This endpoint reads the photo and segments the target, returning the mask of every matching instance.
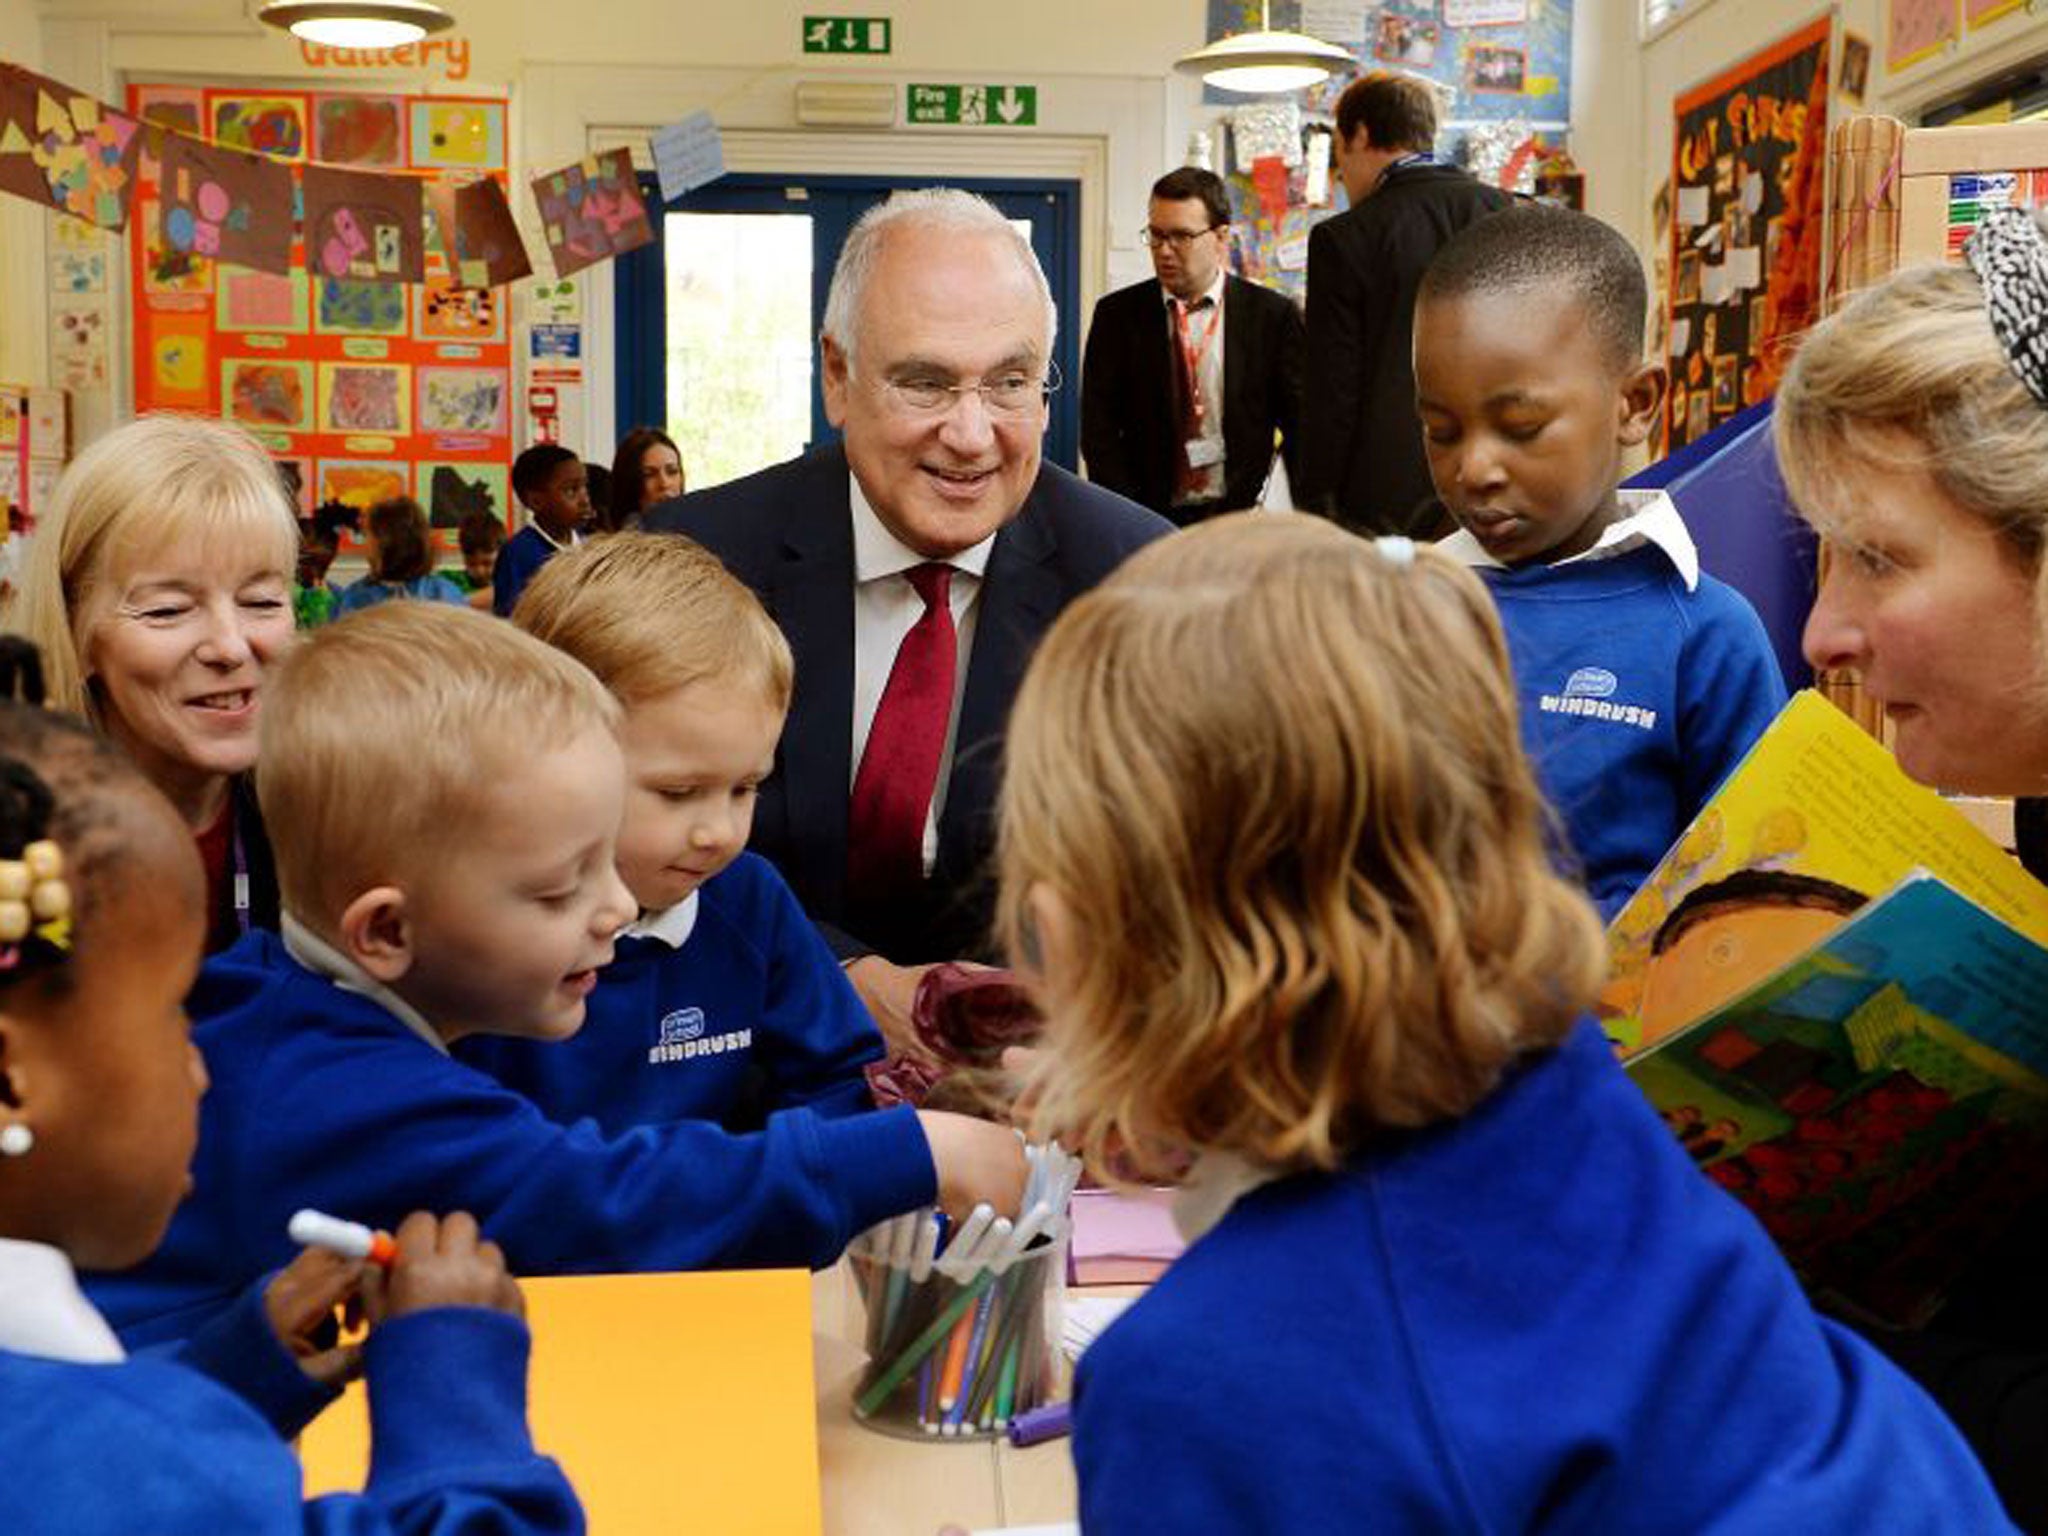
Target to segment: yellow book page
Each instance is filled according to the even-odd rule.
[[[534,1338],[529,1409],[536,1445],[562,1465],[583,1501],[593,1533],[700,1531],[730,1536],[813,1536],[821,1530],[810,1276],[799,1270],[655,1275],[557,1277],[521,1281]],[[369,1461],[364,1392],[359,1383],[308,1428],[299,1445],[308,1495],[361,1488]]]
[[[1609,927],[1611,974],[1596,1006],[1603,1026],[1624,1054],[1632,1055],[1676,1031],[1801,954],[1846,916],[1782,896],[1786,903],[1724,922],[1718,934],[1695,934],[1689,956],[1669,940],[1658,954],[1658,935],[1688,896],[1714,896],[1717,883],[1747,872],[1784,875],[1781,886],[1825,881],[1866,898],[1881,895],[1917,867],[1925,869],[2039,942],[2048,943],[2048,891],[1937,793],[1908,779],[1888,750],[1815,692],[1797,694]]]

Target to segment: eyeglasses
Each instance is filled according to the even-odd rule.
[[[1147,227],[1139,232],[1139,242],[1150,249],[1170,245],[1178,253],[1183,254],[1197,241],[1225,226],[1212,225],[1200,230],[1174,230],[1170,231]]]
[[[890,399],[907,415],[938,416],[950,413],[959,397],[968,393],[980,394],[985,410],[993,417],[1020,417],[1039,409],[1062,382],[1056,365],[1049,362],[1043,374],[1015,368],[968,383],[956,383],[934,374],[912,373],[898,377],[884,377],[879,381]]]

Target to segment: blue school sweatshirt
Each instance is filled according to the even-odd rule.
[[[277,935],[257,931],[205,965],[188,1006],[213,1085],[202,1101],[194,1184],[155,1256],[131,1271],[85,1276],[87,1293],[130,1347],[190,1336],[228,1307],[247,1284],[296,1252],[285,1231],[292,1212],[307,1206],[389,1230],[414,1210],[471,1212],[519,1275],[830,1264],[858,1231],[936,1198],[936,1170],[915,1112],[902,1108],[835,1120],[799,1108],[770,1115],[763,1131],[739,1136],[707,1122],[684,1122],[608,1136],[590,1122],[560,1126],[526,1100],[449,1056],[382,1005],[298,964]]]
[[[577,1499],[556,1464],[534,1453],[526,1422],[527,1331],[515,1318],[482,1309],[448,1308],[410,1314],[373,1329],[365,1354],[373,1438],[370,1476],[364,1491],[304,1501],[299,1462],[288,1445],[242,1400],[196,1371],[156,1358],[85,1364],[0,1351],[0,1422],[5,1424],[5,1475],[0,1477],[0,1529],[14,1536],[278,1536],[284,1533],[400,1533],[575,1533],[585,1529]]]
[[[536,527],[530,524],[513,535],[501,548],[493,568],[493,611],[500,616],[509,616],[522,592],[535,573],[557,552],[559,547]]]
[[[699,888],[688,933],[679,947],[659,937],[621,937],[588,1002],[584,1027],[560,1043],[479,1035],[457,1043],[454,1054],[530,1100],[558,1122],[589,1116],[608,1134],[682,1118],[713,1120],[735,1130],[757,1127],[769,1110],[801,1106],[835,1118],[874,1107],[862,1068],[884,1054],[882,1038],[840,967],[774,867],[755,854],[746,853]]]
[[[1495,600],[1509,646],[1525,744],[1549,801],[1563,820],[1585,884],[1605,919],[1627,901],[1782,707],[1788,695],[1765,629],[1745,598],[1704,573],[1691,591],[1663,548],[1647,543],[1613,558],[1480,572]]]
[[[1082,1358],[1076,1383],[1074,1452],[1084,1532],[1299,1536],[1306,1532],[2004,1532],[2012,1529],[1969,1449],[1930,1399],[1867,1344],[1813,1313],[1788,1268],[1749,1213],[1704,1179],[1621,1070],[1597,1027],[1583,1023],[1560,1049],[1530,1059],[1467,1118],[1390,1139],[1331,1174],[1294,1176],[1245,1193]]]

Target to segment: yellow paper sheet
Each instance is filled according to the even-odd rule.
[[[530,1411],[537,1445],[562,1464],[583,1500],[592,1532],[633,1536],[641,1532],[700,1531],[729,1536],[813,1536],[821,1530],[810,1277],[800,1270],[534,1279],[522,1282],[534,1339]],[[308,1494],[361,1487],[369,1456],[363,1394],[359,1384],[307,1430],[300,1447]]]

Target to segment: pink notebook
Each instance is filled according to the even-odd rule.
[[[1070,1280],[1076,1285],[1143,1284],[1155,1281],[1186,1246],[1172,1220],[1173,1189],[1154,1189],[1126,1192],[1090,1188],[1075,1191],[1071,1204]]]

